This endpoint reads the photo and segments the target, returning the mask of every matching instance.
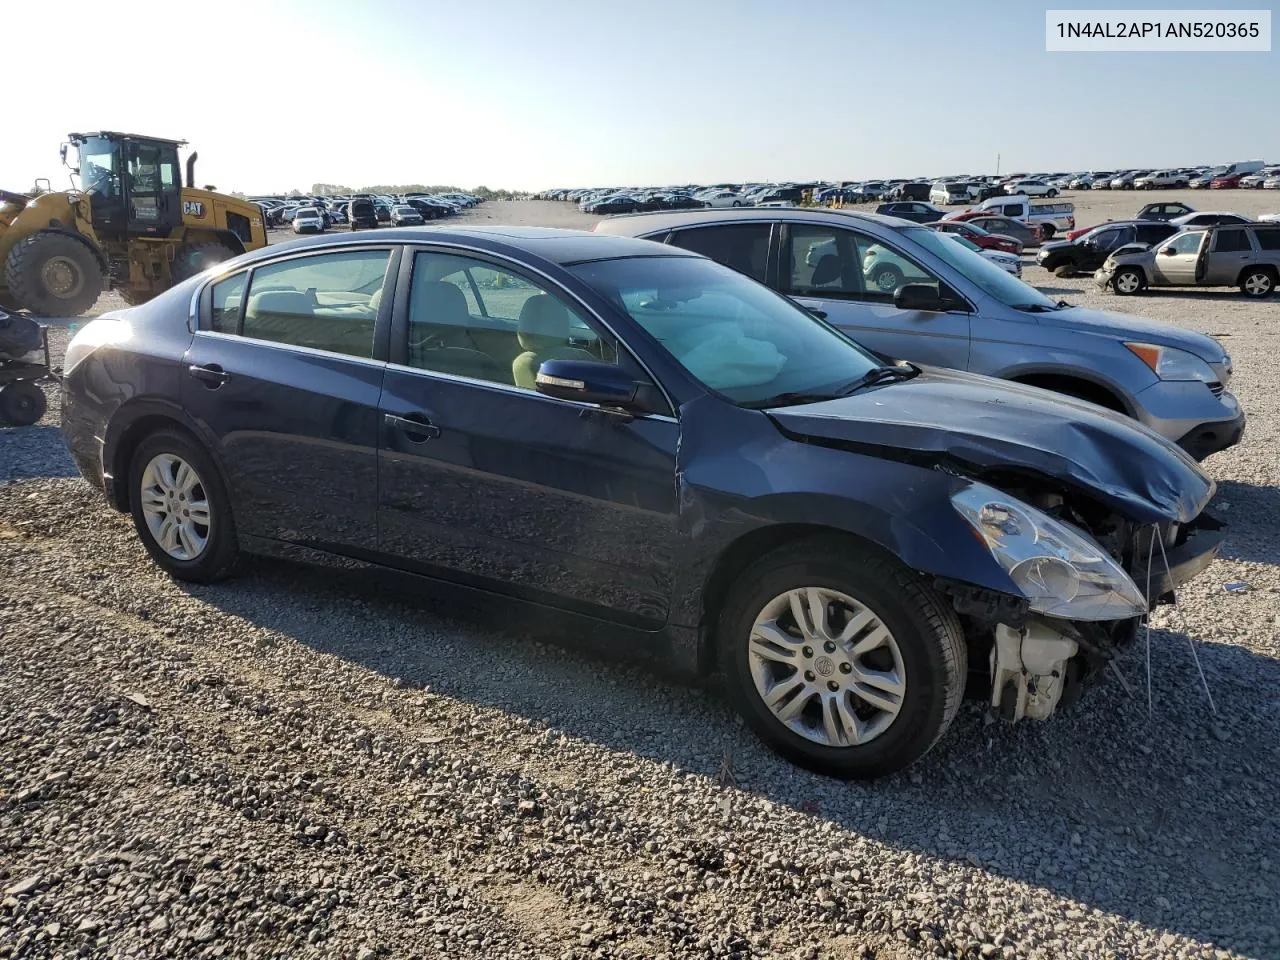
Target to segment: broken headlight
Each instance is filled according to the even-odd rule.
[[[1029,602],[1031,609],[1044,615],[1074,620],[1103,621],[1124,619],[1144,614],[1147,602],[1125,570],[1099,546],[1077,530],[1020,501],[984,484],[975,483],[951,497],[953,504]]]

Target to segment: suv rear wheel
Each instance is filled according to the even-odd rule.
[[[1274,292],[1276,285],[1276,273],[1270,269],[1265,267],[1255,267],[1247,269],[1242,275],[1240,283],[1240,290],[1246,296],[1259,299],[1270,296]]]
[[[832,536],[804,540],[765,555],[745,572],[732,587],[719,617],[717,635],[729,694],[746,722],[765,742],[791,761],[839,779],[875,777],[901,769],[927,752],[949,727],[959,707],[967,670],[967,652],[959,620],[952,609],[921,577],[891,559],[858,547],[857,542]]]

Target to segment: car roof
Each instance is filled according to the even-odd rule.
[[[528,254],[562,265],[598,260],[652,256],[699,256],[678,248],[629,237],[553,228],[512,226],[444,227],[425,226],[380,229],[373,233],[340,233],[271,245],[246,256],[246,263],[268,258],[276,253],[367,245],[371,242],[390,243],[432,242],[475,246],[500,254]]]
[[[900,218],[878,214],[823,208],[775,207],[765,208],[702,209],[628,214],[609,217],[596,225],[597,234],[634,237],[696,226],[707,226],[764,220],[771,221],[781,219],[844,224],[862,222],[895,229],[917,225]]]

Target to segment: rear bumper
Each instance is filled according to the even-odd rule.
[[[1196,577],[1215,559],[1227,535],[1227,525],[1205,511],[1180,531],[1183,542],[1176,546],[1165,546],[1163,557],[1158,544],[1151,554],[1150,585],[1149,590],[1147,563],[1150,536],[1139,538],[1135,558],[1129,573],[1140,591],[1144,593],[1152,607],[1166,599],[1179,587]],[[1168,569],[1164,563],[1167,557]]]

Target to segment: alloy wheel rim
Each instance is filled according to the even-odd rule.
[[[194,468],[180,457],[172,454],[159,454],[150,460],[143,472],[140,484],[140,504],[148,529],[156,543],[174,560],[191,561],[197,559],[206,549],[211,531],[212,513],[204,483]]]
[[[844,592],[812,586],[786,591],[767,603],[754,621],[749,638],[749,667],[757,694],[775,718],[794,733],[818,745],[841,748],[865,744],[884,734],[899,716],[907,689],[907,677],[901,651],[890,630],[872,609]]]
[[[1262,273],[1258,273],[1249,276],[1245,282],[1245,288],[1247,292],[1253,295],[1261,295],[1269,292],[1271,285],[1271,279],[1269,275]]]
[[[896,290],[898,286],[898,275],[892,270],[885,270],[877,276],[876,281],[877,285],[882,292],[891,292]]]
[[[55,256],[48,259],[41,269],[41,278],[46,289],[59,298],[69,298],[79,293],[85,282],[80,270],[70,258],[63,256]]]
[[[1128,293],[1134,292],[1138,287],[1138,280],[1136,276],[1131,273],[1126,273],[1117,278],[1117,284],[1122,291]]]

